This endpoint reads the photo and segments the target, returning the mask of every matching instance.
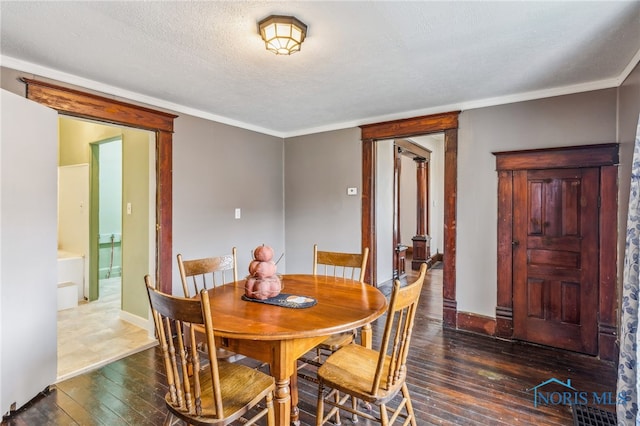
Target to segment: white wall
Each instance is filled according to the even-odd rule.
[[[55,302],[57,295],[56,265],[57,249],[57,112],[4,90],[0,91],[1,144],[0,149],[0,318],[0,412],[6,414],[13,403],[19,408],[56,380],[57,362],[57,307]]]
[[[78,164],[80,165],[64,166],[58,168],[58,249],[82,255],[88,255],[89,223],[89,164]]]
[[[402,155],[400,158],[401,162],[400,181],[400,243],[412,248],[413,243],[412,238],[416,235],[417,227],[417,169],[416,164],[412,157]]]
[[[99,279],[115,277],[120,277],[122,273],[122,223],[123,213],[127,212],[122,208],[123,186],[123,160],[122,155],[123,149],[122,138],[118,137],[109,141],[103,141],[96,143],[92,143],[92,150],[97,153],[98,162],[93,164],[98,168],[98,259],[98,275]],[[148,204],[155,204],[155,197],[152,197],[153,203]]]
[[[99,234],[104,236],[100,243],[111,242],[108,238],[109,234],[122,234],[122,164],[122,139],[119,138],[106,143],[100,143],[99,148],[99,161],[100,165],[99,172],[100,187],[99,194]]]
[[[89,256],[89,164],[79,164],[75,165],[63,166],[58,168],[58,249],[83,257],[82,264],[81,280],[76,278],[78,302],[88,296],[89,270],[88,260]],[[75,261],[67,265],[75,264]]]
[[[374,282],[379,285],[393,279],[393,263],[394,249],[393,244],[394,176],[394,140],[382,140],[377,142],[375,146],[376,152],[376,175],[375,188],[376,206],[375,204],[376,216],[377,257],[376,261],[377,271]]]

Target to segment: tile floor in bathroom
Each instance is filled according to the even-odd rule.
[[[81,303],[74,308],[58,311],[58,357],[57,382],[99,367],[147,348],[154,346],[157,342],[154,338],[149,336],[147,331],[119,318],[121,302],[120,277],[100,281],[100,300],[88,303]]]

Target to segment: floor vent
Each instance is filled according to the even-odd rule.
[[[617,417],[615,413],[585,405],[573,405],[572,408],[573,414],[574,426],[617,426]]]

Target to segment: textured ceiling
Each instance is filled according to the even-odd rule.
[[[418,1],[247,2],[53,1],[1,1],[0,5],[1,65],[127,98],[283,137],[406,117],[608,87],[616,87],[640,58],[640,1],[446,2]],[[294,15],[310,27],[301,51],[291,56],[277,56],[267,51],[257,32],[257,22],[270,14]]]

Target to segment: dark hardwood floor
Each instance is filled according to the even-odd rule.
[[[584,396],[592,406],[594,393],[602,402],[602,395],[615,395],[616,365],[589,356],[521,343],[508,342],[455,330],[443,329],[441,322],[429,307],[435,303],[429,297],[441,297],[441,283],[432,274],[423,290],[409,358],[408,383],[419,425],[573,425],[571,408],[564,402]],[[60,382],[49,391],[44,392],[10,417],[3,420],[2,425],[161,425],[166,412],[163,397],[166,391],[162,362],[157,348],[151,348],[125,358],[88,373]],[[302,426],[315,424],[316,384],[300,379],[300,418]],[[537,387],[551,379],[570,384],[576,390],[563,394],[568,389],[556,383]],[[551,403],[534,405],[536,395],[547,396]],[[382,321],[373,324],[374,338],[381,333]],[[593,405],[602,410],[615,411],[614,405]],[[346,414],[342,424],[352,424]],[[366,421],[360,420],[359,425],[369,425]]]

